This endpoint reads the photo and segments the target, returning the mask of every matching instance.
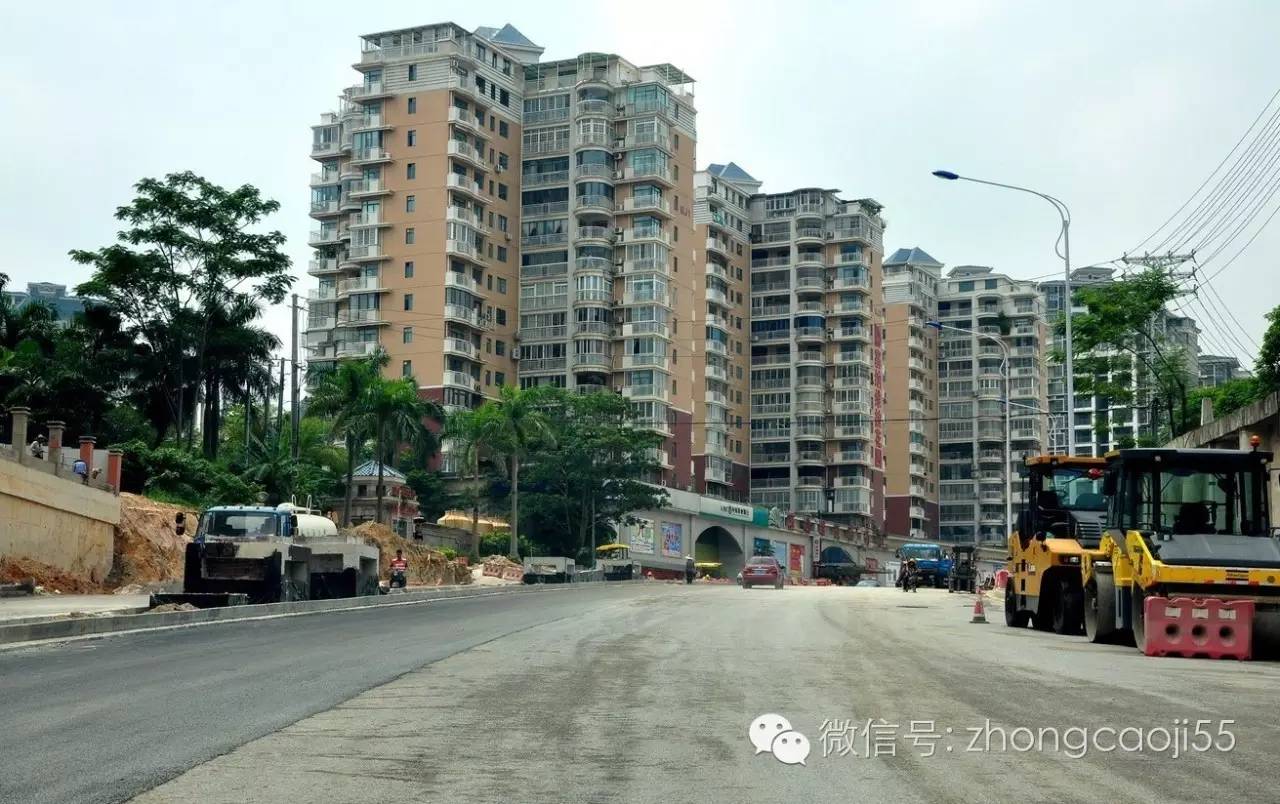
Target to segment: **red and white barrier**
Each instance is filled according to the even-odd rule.
[[[1148,597],[1143,602],[1145,641],[1140,647],[1146,656],[1168,656],[1250,659],[1255,605],[1253,601],[1226,601],[1215,599]]]

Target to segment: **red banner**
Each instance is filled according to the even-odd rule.
[[[801,572],[803,568],[803,559],[804,549],[803,545],[789,544],[789,570],[797,572]]]

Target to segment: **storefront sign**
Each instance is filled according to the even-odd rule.
[[[750,523],[754,521],[754,511],[752,506],[715,498],[701,497],[700,502],[700,511],[703,515]]]

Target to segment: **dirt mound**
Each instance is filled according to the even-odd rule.
[[[110,587],[182,581],[185,546],[196,525],[198,513],[180,507],[154,501],[138,495],[121,493],[121,518],[115,533],[113,567],[106,584]],[[188,535],[178,536],[174,531],[175,514],[180,511],[187,514]]]
[[[93,582],[82,576],[68,573],[60,569],[22,557],[0,557],[0,583],[21,583],[30,579],[47,593],[91,594],[105,592],[107,587]]]
[[[368,522],[354,528],[352,533],[368,544],[380,548],[380,570],[382,580],[390,580],[389,567],[397,549],[402,550],[408,562],[407,580],[410,585],[425,585],[429,586],[467,584],[471,582],[470,567],[447,559],[444,554],[402,538],[386,525]]]
[[[166,603],[153,608],[147,613],[163,613],[185,611],[197,611],[199,608],[189,603]]]

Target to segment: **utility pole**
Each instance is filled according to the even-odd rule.
[[[285,374],[285,365],[286,359],[282,356],[279,360],[279,373],[276,429],[277,433],[283,433],[283,409]]]
[[[298,294],[294,293],[292,297],[291,314],[292,325],[291,332],[291,456],[296,461],[299,457],[299,438],[300,416],[298,370],[298,332],[299,328],[298,315],[299,310],[298,301]]]
[[[244,452],[246,465],[249,459],[250,447],[251,419],[253,402],[251,384],[248,377],[248,373],[246,371],[245,386],[244,409]]]

